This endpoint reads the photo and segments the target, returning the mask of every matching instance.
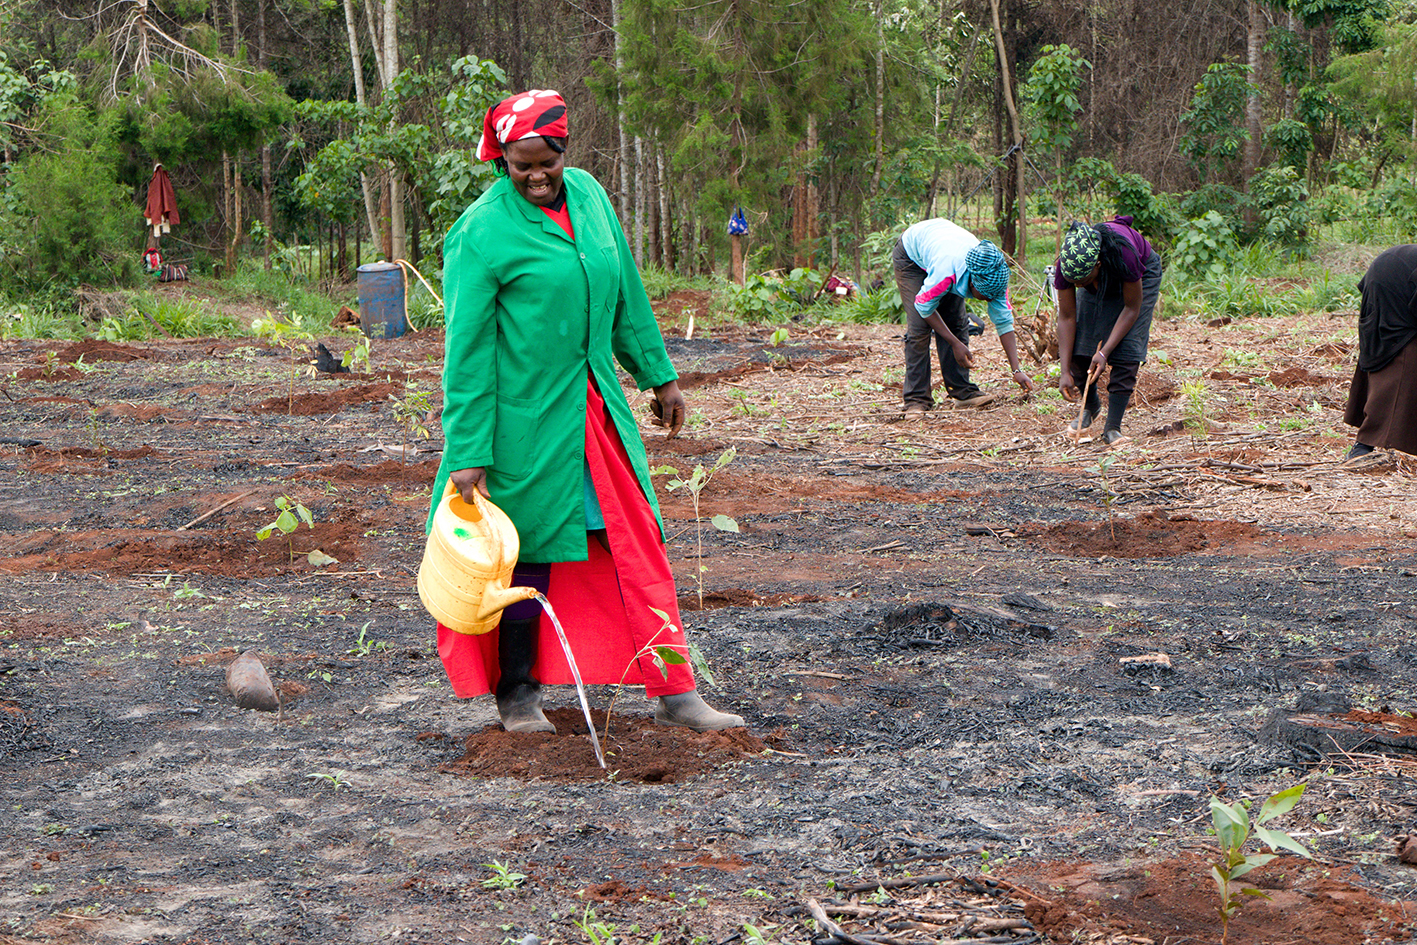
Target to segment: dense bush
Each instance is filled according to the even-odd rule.
[[[55,142],[53,150],[32,155],[14,169],[8,199],[0,204],[0,274],[9,283],[31,288],[47,284],[69,286],[85,283],[125,283],[135,275],[142,224],[141,214],[133,202],[131,192],[116,181],[117,154],[106,121],[96,116],[70,96],[53,99],[40,116],[41,127]]]

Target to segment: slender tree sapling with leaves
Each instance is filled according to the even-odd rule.
[[[1255,888],[1236,884],[1238,879],[1257,867],[1262,866],[1279,856],[1281,849],[1311,859],[1311,852],[1286,832],[1260,826],[1294,808],[1306,789],[1302,782],[1268,797],[1253,820],[1249,816],[1250,802],[1243,800],[1228,805],[1212,795],[1210,802],[1213,826],[1221,852],[1221,859],[1209,869],[1220,897],[1219,912],[1222,923],[1221,945],[1227,945],[1229,921],[1241,910],[1246,897],[1271,898],[1265,893]],[[1245,853],[1243,848],[1253,835],[1276,853]]]
[[[290,322],[284,322],[267,311],[267,318],[257,319],[251,325],[253,333],[260,337],[285,347],[290,355],[290,363],[288,401],[288,412],[293,414],[293,393],[298,364],[313,340],[313,335],[305,326],[300,315],[292,313]]]
[[[307,507],[286,495],[281,495],[274,501],[280,512],[275,520],[259,529],[256,534],[257,539],[263,541],[270,537],[277,530],[287,536],[289,559],[293,563],[295,556],[293,548],[293,535],[302,521],[313,530],[313,515]]]
[[[702,562],[702,518],[700,512],[700,494],[717,472],[733,461],[736,456],[736,448],[730,447],[719,456],[712,466],[706,469],[703,465],[697,465],[689,479],[682,478],[676,468],[667,466],[651,469],[651,475],[664,474],[675,476],[665,486],[671,493],[681,488],[689,489],[694,510],[696,530],[698,566],[696,574],[699,604],[699,610],[703,609],[703,573],[707,570]],[[727,515],[719,514],[711,518],[711,524],[718,530],[736,533],[740,530],[736,521]]]

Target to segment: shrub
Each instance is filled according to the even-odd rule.
[[[108,284],[129,282],[136,273],[136,239],[143,221],[128,189],[116,181],[116,154],[104,120],[96,120],[88,110],[66,96],[55,100],[40,118],[44,130],[53,136],[55,151],[34,154],[18,165],[12,176],[12,200],[3,210],[10,251],[3,256],[7,276],[21,286],[32,287],[53,283],[69,287],[84,283]]]
[[[1228,268],[1228,262],[1235,252],[1236,244],[1234,232],[1227,221],[1216,211],[1211,210],[1201,217],[1190,221],[1178,238],[1174,250],[1173,261],[1178,268],[1193,275],[1215,278],[1223,277]]]

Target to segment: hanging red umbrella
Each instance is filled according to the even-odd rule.
[[[145,214],[147,223],[154,237],[170,231],[170,225],[179,223],[180,219],[176,204],[175,193],[168,174],[161,164],[156,164],[149,184]]]

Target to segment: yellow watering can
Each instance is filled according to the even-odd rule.
[[[513,524],[503,511],[474,489],[474,504],[466,503],[450,480],[433,518],[417,580],[419,595],[426,609],[441,624],[459,633],[484,634],[497,625],[502,609],[537,594],[535,587],[509,587],[519,550],[519,539]]]

